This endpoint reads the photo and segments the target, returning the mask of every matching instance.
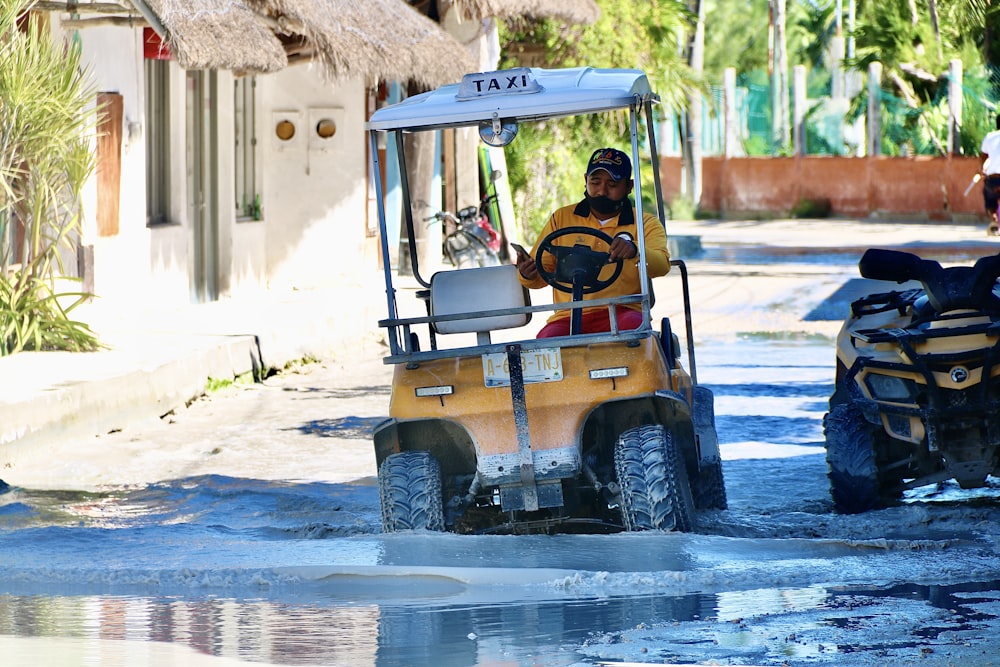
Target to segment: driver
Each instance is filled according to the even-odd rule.
[[[628,197],[633,189],[631,161],[626,153],[613,148],[599,148],[591,155],[585,175],[586,190],[583,201],[557,209],[540,232],[536,243],[555,231],[572,226],[589,227],[603,232],[614,239],[610,247],[599,238],[589,235],[569,235],[556,239],[554,244],[570,246],[584,243],[595,250],[609,253],[609,264],[623,259],[622,274],[609,286],[599,291],[585,295],[583,299],[597,299],[641,293],[640,278],[637,257],[635,209]],[[671,268],[664,227],[654,215],[644,214],[644,227],[647,273],[650,278],[665,275]],[[522,285],[534,289],[547,285],[540,276],[535,263],[536,246],[528,256],[519,252],[516,261]],[[582,316],[582,333],[593,333],[611,331],[608,306],[584,308]],[[538,338],[569,335],[571,310],[562,310],[553,314],[538,334]],[[642,323],[641,303],[615,306],[618,330],[637,329]],[[572,294],[553,289],[553,300],[555,304],[572,302]],[[555,257],[546,253],[543,260],[547,271],[555,270]],[[613,271],[610,267],[601,273],[602,278],[609,277]]]

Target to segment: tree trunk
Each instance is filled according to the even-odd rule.
[[[687,192],[696,210],[699,206],[702,188],[702,91],[696,90],[688,94],[688,109],[685,121],[685,135],[683,139],[684,152],[683,157],[686,179]],[[688,5],[690,10],[697,18],[695,29],[688,43],[687,62],[697,76],[704,70],[704,22],[705,8],[702,0],[692,0]]]
[[[776,148],[783,151],[787,149],[789,143],[790,123],[788,69],[786,35],[787,5],[786,0],[771,0],[773,13],[774,51],[774,64],[772,78],[772,124],[773,142]]]
[[[937,4],[936,0],[928,0],[928,6],[932,28],[934,35],[938,56],[940,59],[943,55],[939,22],[939,17],[937,9]]]
[[[440,224],[426,224],[425,219],[440,210],[441,202],[441,191],[434,186],[437,169],[437,132],[412,132],[403,135],[404,154],[406,159],[406,176],[409,194],[415,244],[415,248],[407,249],[417,257],[419,274],[425,280],[429,280],[431,276],[442,264],[442,232]],[[409,257],[400,256],[401,273],[405,274],[410,266]],[[424,92],[411,84],[409,92],[409,96]]]

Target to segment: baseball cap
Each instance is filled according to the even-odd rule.
[[[586,174],[588,176],[595,171],[602,169],[608,172],[615,181],[627,180],[631,178],[632,169],[630,160],[626,153],[613,148],[600,148],[593,153],[589,161]]]

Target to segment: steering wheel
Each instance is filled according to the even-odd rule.
[[[594,293],[604,289],[613,283],[621,274],[624,263],[622,259],[616,260],[614,272],[609,278],[602,280],[598,277],[601,271],[608,264],[609,252],[599,252],[583,244],[577,244],[573,246],[562,246],[553,244],[556,239],[573,234],[579,234],[595,237],[610,246],[614,239],[601,230],[582,226],[571,226],[554,231],[539,242],[536,249],[536,266],[539,276],[554,289],[576,295],[575,289],[579,289],[579,295]],[[551,272],[544,268],[542,258],[547,252],[556,258],[555,270]]]

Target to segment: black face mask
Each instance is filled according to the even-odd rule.
[[[585,190],[585,198],[592,210],[603,215],[613,215],[618,213],[621,209],[626,199],[617,200],[613,200],[604,195],[592,197]]]

